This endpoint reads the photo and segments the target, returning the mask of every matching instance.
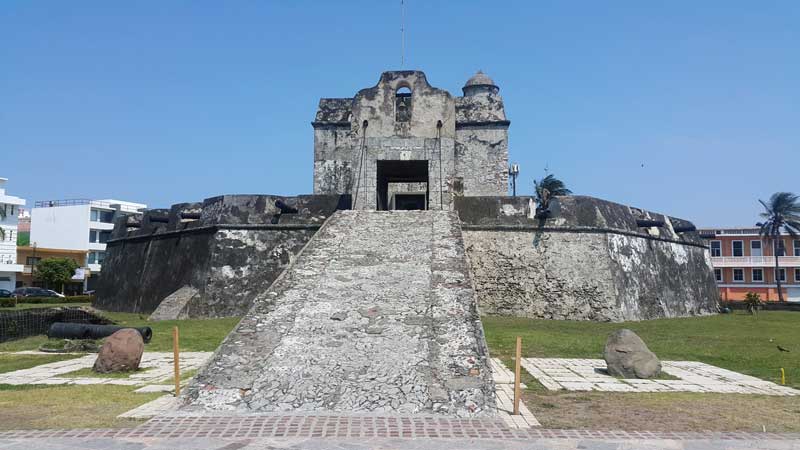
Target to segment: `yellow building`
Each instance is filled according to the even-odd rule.
[[[20,264],[24,264],[24,268],[23,272],[17,276],[16,287],[40,286],[40,284],[32,275],[35,265],[39,262],[43,260],[55,258],[66,258],[75,261],[81,268],[71,282],[66,284],[64,288],[65,294],[70,295],[76,295],[82,293],[85,287],[85,284],[90,275],[90,271],[86,266],[86,260],[87,252],[80,250],[74,250],[43,248],[32,246],[17,246],[17,260]]]

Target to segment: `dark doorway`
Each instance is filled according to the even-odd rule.
[[[422,210],[426,209],[426,196],[423,194],[395,194],[394,199],[394,210]]]
[[[377,210],[389,210],[388,187],[389,183],[424,183],[428,185],[428,160],[403,161],[393,160],[379,160],[377,163]],[[406,196],[415,198],[403,198],[403,204],[408,207],[402,208],[398,208],[397,199],[404,197],[403,193],[397,193],[395,196],[395,209],[428,209],[425,199],[428,197],[426,188],[426,195],[415,194]]]

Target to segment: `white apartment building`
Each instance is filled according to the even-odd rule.
[[[17,248],[18,216],[19,208],[25,205],[25,200],[18,197],[7,195],[5,188],[8,179],[4,178],[0,178],[0,229],[2,229],[2,233],[0,233],[0,289],[12,291],[15,289],[17,274],[23,272],[23,265],[17,263]]]
[[[101,271],[106,248],[106,243],[110,238],[115,218],[124,215],[141,214],[141,210],[147,208],[145,204],[109,199],[102,200],[72,199],[67,200],[37,201],[31,211],[31,227],[30,242],[32,246],[54,249],[79,250],[87,252],[87,266],[93,277]],[[92,289],[90,280],[88,288]]]

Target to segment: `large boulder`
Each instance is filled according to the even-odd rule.
[[[117,331],[107,338],[100,350],[93,367],[94,371],[100,373],[121,372],[134,371],[138,369],[142,356],[144,348],[144,343],[139,331],[132,329],[122,329]]]
[[[607,364],[607,369],[610,375],[625,378],[638,378],[643,379],[657,377],[661,371],[661,364],[655,354],[651,352],[641,338],[629,329],[621,329],[610,335],[606,343],[604,351],[604,358]]]

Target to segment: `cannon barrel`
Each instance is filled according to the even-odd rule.
[[[97,339],[109,336],[119,330],[129,328],[133,329],[139,332],[145,343],[151,342],[152,334],[152,329],[149,327],[142,327],[138,328],[109,325],[101,325],[74,323],[55,322],[50,327],[47,334],[48,338],[81,339]]]
[[[180,215],[181,219],[184,219],[199,220],[201,216],[201,212],[181,212]]]
[[[637,226],[640,227],[663,227],[666,223],[662,220],[641,219],[637,219]]]
[[[694,224],[690,225],[678,226],[673,227],[674,231],[677,233],[679,233],[692,232],[697,230]]]
[[[298,209],[290,206],[286,204],[286,203],[279,199],[275,201],[275,206],[279,209],[282,214],[294,214],[298,213]]]
[[[169,217],[165,216],[149,216],[149,221],[152,223],[169,223]]]

